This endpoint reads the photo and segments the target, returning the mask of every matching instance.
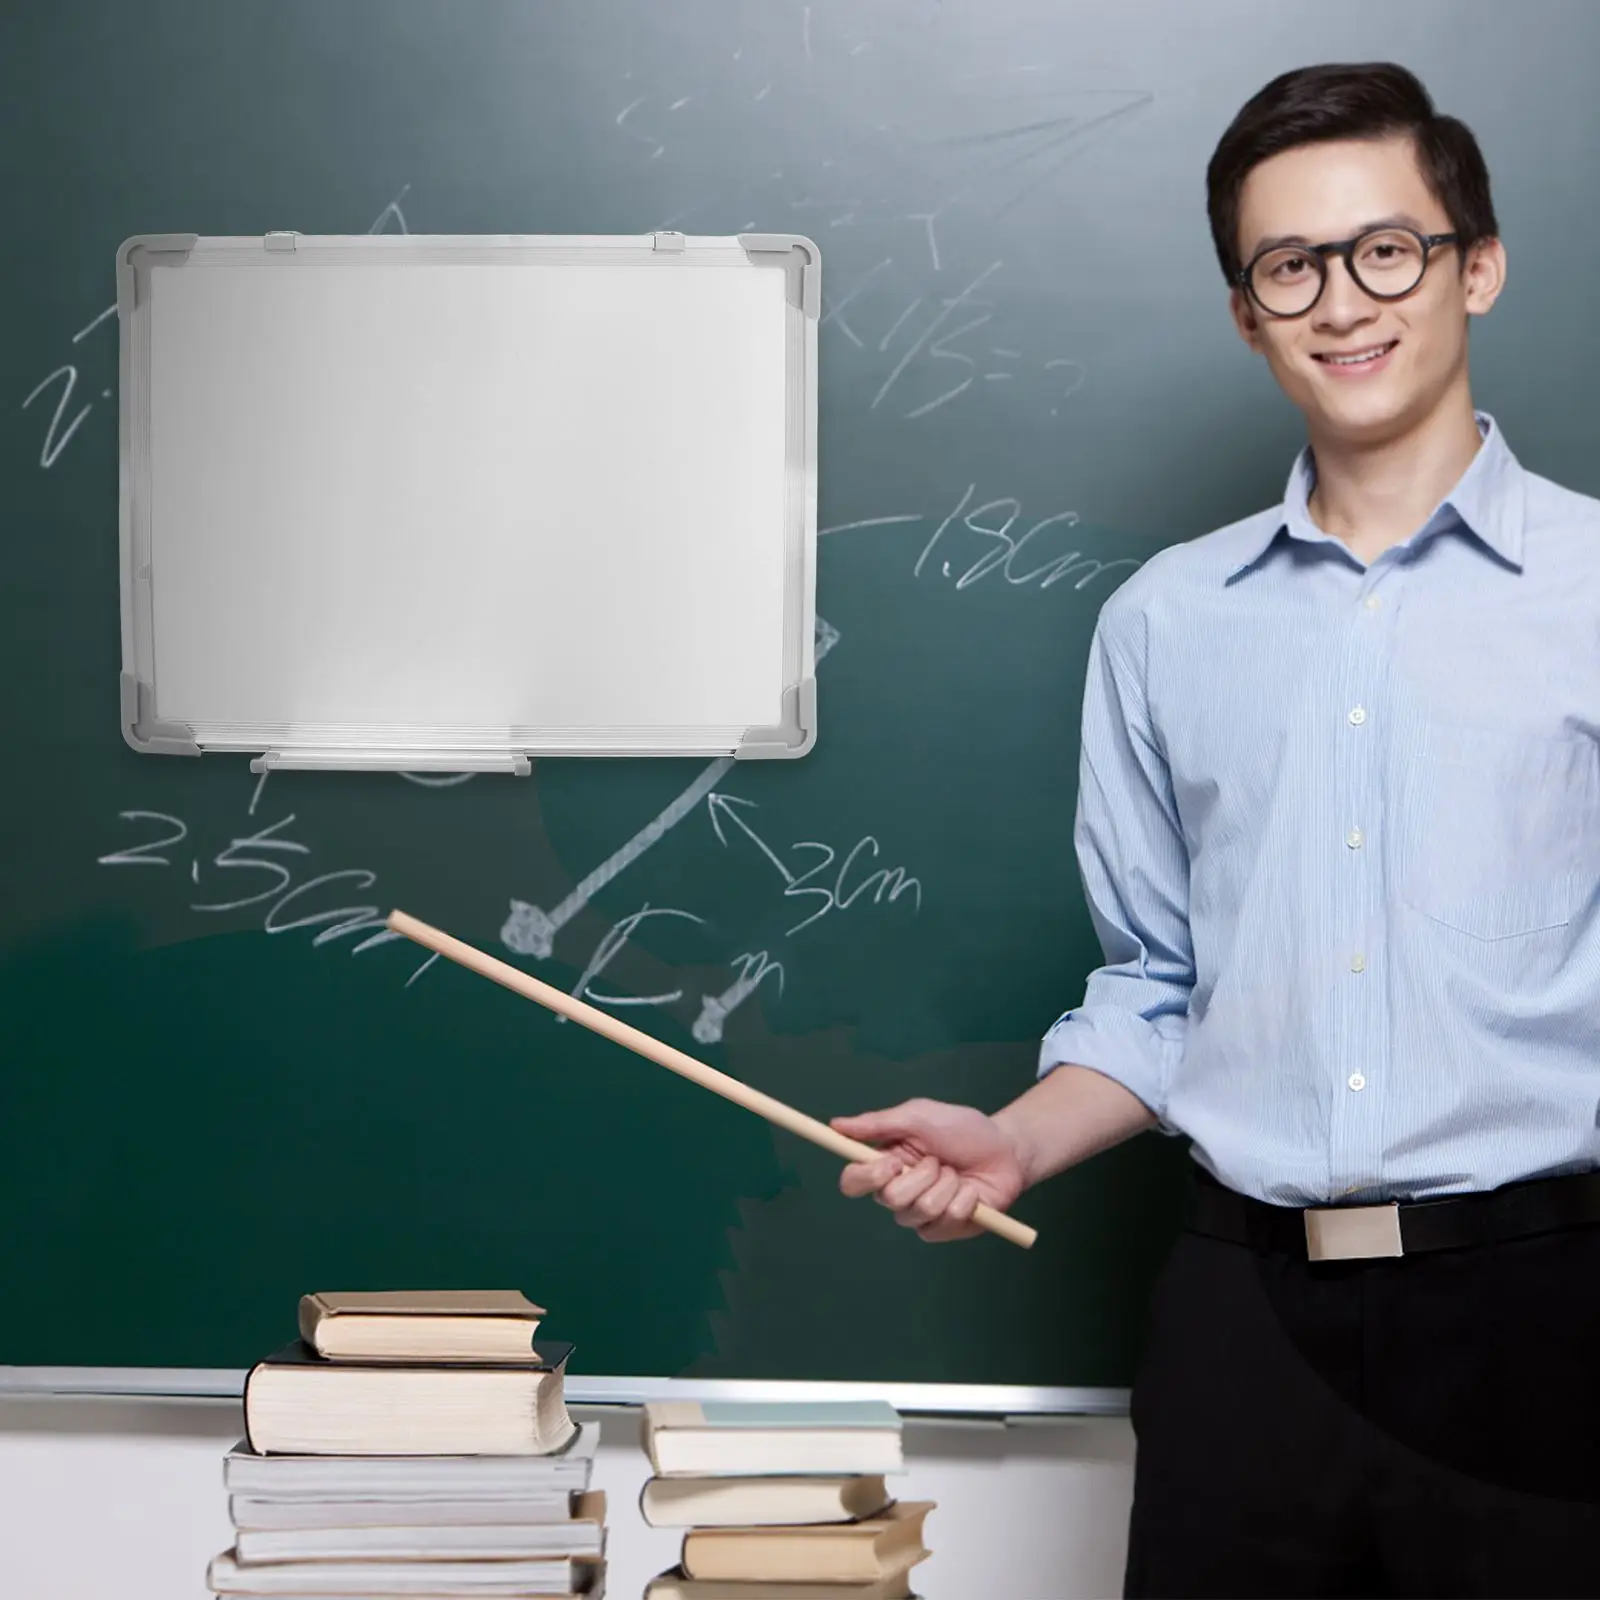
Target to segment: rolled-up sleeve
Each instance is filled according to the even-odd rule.
[[[1086,679],[1075,844],[1086,899],[1106,962],[1088,978],[1083,1003],[1061,1016],[1042,1041],[1039,1076],[1067,1063],[1086,1066],[1122,1084],[1148,1106],[1168,1132],[1166,1109],[1171,1083],[1183,1053],[1194,974],[1189,908],[1189,858],[1175,804],[1170,773],[1148,713],[1144,619],[1114,602],[1103,611],[1094,636]]]

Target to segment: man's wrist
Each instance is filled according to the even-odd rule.
[[[1041,1177],[1036,1168],[1037,1154],[1027,1134],[1025,1117],[1014,1102],[991,1114],[991,1120],[1006,1139],[1022,1176],[1024,1190],[1030,1187]]]
[[[1119,1081],[1093,1068],[1064,1062],[990,1118],[1011,1146],[1026,1188],[1032,1186],[1157,1123],[1156,1113]]]

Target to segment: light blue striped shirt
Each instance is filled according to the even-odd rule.
[[[1086,686],[1075,845],[1105,964],[1044,1040],[1039,1070],[1076,1061],[1121,1082],[1191,1144],[1196,1159],[1229,1187],[1281,1205],[1442,1195],[1600,1164],[1600,503],[1522,469],[1489,417],[1478,415],[1484,441],[1461,480],[1417,533],[1367,566],[1312,522],[1307,507],[1315,463],[1302,451],[1281,506],[1156,555],[1109,599],[1096,628]]]

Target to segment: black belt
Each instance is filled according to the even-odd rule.
[[[1432,1200],[1304,1209],[1272,1205],[1234,1192],[1197,1167],[1185,1223],[1188,1231],[1265,1251],[1277,1251],[1308,1260],[1364,1259],[1466,1247],[1522,1238],[1600,1222],[1600,1171],[1524,1181],[1492,1190]]]

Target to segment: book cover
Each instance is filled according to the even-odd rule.
[[[398,1526],[370,1520],[358,1507],[355,1517],[340,1525],[236,1531],[235,1556],[240,1563],[331,1561],[499,1561],[516,1559],[599,1558],[605,1552],[605,1494],[598,1491],[577,1498],[573,1515],[563,1520],[510,1523],[428,1522],[418,1518]]]
[[[415,1290],[411,1291],[321,1291],[301,1297],[302,1314],[312,1311],[318,1318],[352,1314],[399,1316],[479,1316],[509,1317],[537,1322],[546,1314],[544,1308],[533,1303],[519,1290]]]
[[[892,1501],[882,1475],[649,1478],[640,1489],[640,1510],[644,1521],[652,1527],[745,1527],[848,1522],[882,1513]]]
[[[547,1344],[542,1364],[398,1365],[323,1361],[299,1341],[252,1367],[245,1382],[244,1405],[247,1443],[261,1454],[408,1455],[543,1454],[565,1446],[574,1431],[563,1397],[564,1367],[572,1346]]]
[[[231,1550],[215,1557],[208,1568],[207,1582],[213,1593],[225,1595],[323,1597],[481,1596],[510,1597],[596,1593],[603,1582],[605,1563],[583,1559],[488,1562],[302,1562],[242,1564]]]
[[[252,1371],[264,1367],[313,1369],[330,1374],[346,1375],[369,1364],[357,1361],[329,1361],[302,1340],[297,1339],[262,1359]],[[576,1347],[571,1341],[543,1340],[531,1361],[474,1363],[473,1372],[502,1370],[524,1374],[555,1370],[565,1366]],[[451,1362],[414,1361],[403,1364],[407,1370],[456,1373],[459,1364]],[[389,1373],[395,1369],[395,1362],[370,1363],[373,1368]]]
[[[649,1402],[644,1409],[641,1442],[658,1476],[819,1474],[848,1475],[897,1472],[903,1469],[900,1417],[886,1402]]]
[[[922,1543],[923,1526],[933,1502],[906,1502],[891,1507],[883,1516],[848,1524],[775,1528],[695,1528],[684,1537],[680,1565],[691,1579],[751,1582],[805,1582],[864,1583],[882,1581],[901,1573],[927,1556]]]
[[[588,1488],[600,1437],[600,1425],[593,1420],[577,1427],[566,1445],[539,1455],[440,1454],[412,1455],[373,1453],[356,1456],[256,1452],[242,1439],[223,1462],[223,1484],[230,1493],[268,1498],[278,1502],[356,1500],[409,1501],[462,1499],[511,1501],[543,1497],[559,1490],[580,1491]]]
[[[433,1291],[323,1292],[302,1296],[299,1308],[300,1337],[323,1358],[341,1360],[404,1361],[414,1359],[467,1362],[520,1361],[533,1359],[532,1340],[545,1311],[517,1290],[437,1290]]]
[[[696,1429],[829,1430],[852,1428],[901,1430],[901,1417],[892,1405],[878,1400],[844,1401],[707,1401],[647,1402],[645,1410],[653,1428],[681,1430]]]

